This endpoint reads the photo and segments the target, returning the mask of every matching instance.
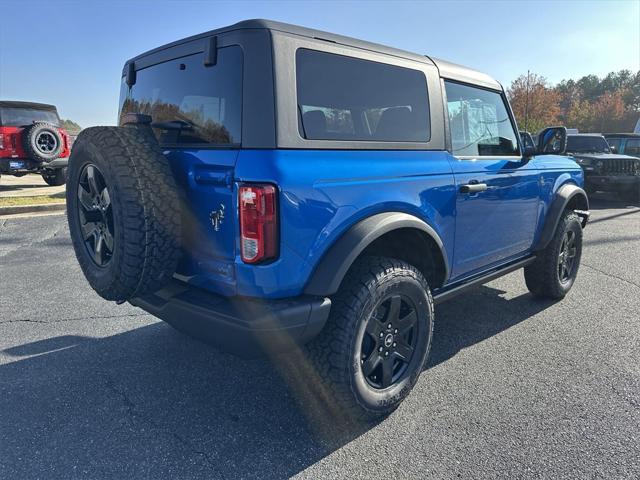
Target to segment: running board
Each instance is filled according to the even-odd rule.
[[[470,288],[487,283],[490,281],[519,269],[527,266],[535,261],[536,257],[532,256],[489,272],[462,282],[463,283],[455,284],[434,291],[433,298],[435,304],[441,303],[454,297]]]

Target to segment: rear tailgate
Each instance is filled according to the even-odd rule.
[[[237,223],[236,204],[233,183],[234,168],[239,150],[173,150],[165,153],[170,162],[176,181],[181,188],[184,198],[182,209],[184,257],[179,266],[176,277],[195,285],[228,295],[235,294],[235,276],[234,261],[236,254]]]
[[[165,51],[157,58],[153,56],[135,62],[135,79],[129,74],[122,77],[120,118],[121,124],[127,114],[142,114],[151,118],[151,125],[165,155],[169,159],[174,176],[183,193],[182,205],[184,258],[179,267],[175,277],[195,285],[226,295],[235,295],[235,269],[237,217],[235,205],[233,176],[235,165],[242,139],[243,51],[238,45],[217,48],[217,59],[212,65],[195,43],[188,44],[197,51],[190,54],[177,46],[175,52]]]

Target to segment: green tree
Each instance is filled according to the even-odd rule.
[[[73,121],[68,119],[61,119],[61,126],[68,132],[72,134],[76,134],[80,132],[82,128],[80,125]]]

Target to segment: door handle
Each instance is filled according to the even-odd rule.
[[[487,191],[488,187],[486,183],[471,183],[469,184],[461,185],[459,189],[461,193],[466,193],[466,194],[482,192],[483,191]]]

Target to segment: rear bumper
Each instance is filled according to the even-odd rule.
[[[0,158],[0,172],[5,174],[39,172],[45,169],[54,169],[63,168],[68,166],[68,157],[58,158],[47,163],[36,162],[34,160],[22,158]]]
[[[328,298],[305,296],[281,300],[271,300],[242,297],[223,297],[175,280],[168,286],[153,294],[131,299],[130,303],[165,321],[181,331],[223,350],[245,357],[250,357],[265,353],[270,354],[292,349],[305,343],[317,335],[325,324],[329,314],[331,302]]]

